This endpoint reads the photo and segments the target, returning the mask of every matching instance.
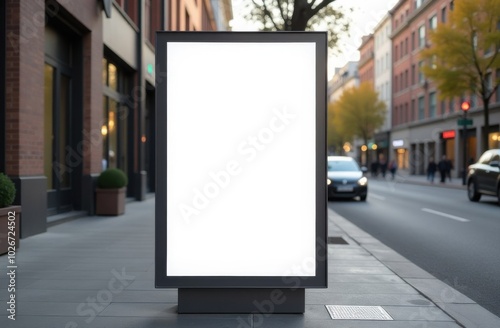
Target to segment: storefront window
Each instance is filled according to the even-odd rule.
[[[489,134],[488,139],[488,148],[491,149],[500,148],[500,132],[493,132]]]
[[[126,89],[129,84],[127,77],[121,69],[104,58],[103,63],[103,82],[104,86],[103,107],[103,122],[101,128],[101,133],[103,142],[102,169],[111,168],[119,168],[127,172],[128,165],[128,159],[127,144],[130,137],[128,134],[128,115],[129,109],[123,101],[126,97]]]

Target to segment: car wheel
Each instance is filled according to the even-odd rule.
[[[479,201],[481,194],[478,193],[477,189],[477,185],[475,181],[474,180],[470,180],[468,184],[467,192],[469,200],[475,202]]]
[[[363,195],[361,196],[360,197],[361,202],[362,201],[366,201],[367,195]]]

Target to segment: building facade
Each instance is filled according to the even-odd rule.
[[[442,23],[446,22],[454,6],[453,0],[422,0],[416,1],[400,0],[390,12],[392,19],[392,37],[393,65],[392,72],[393,90],[392,105],[392,127],[391,136],[394,155],[398,158],[398,163],[407,163],[411,174],[425,174],[428,161],[433,157],[436,161],[444,155],[452,161],[454,168],[453,177],[461,177],[466,165],[463,161],[465,140],[467,147],[467,157],[471,160],[477,160],[479,155],[485,150],[481,149],[480,132],[484,129],[482,105],[474,94],[449,100],[440,100],[439,91],[434,83],[420,71],[424,63],[420,58],[420,51],[430,45],[428,33]],[[490,144],[489,148],[498,147],[500,115],[499,108],[500,98],[494,97],[491,104],[489,135]],[[463,115],[459,105],[466,98],[471,102],[471,109],[468,114],[473,120],[473,124],[464,132],[462,127],[456,123]]]
[[[365,82],[374,84],[374,75],[375,71],[374,69],[375,65],[374,60],[374,38],[373,34],[362,37],[362,42],[359,48],[360,58],[358,64],[359,80],[360,84]]]
[[[79,1],[61,0],[57,1],[7,0],[0,3],[0,21],[5,22],[0,28],[0,80],[2,84],[0,96],[0,170],[13,179],[17,188],[16,203],[23,206],[21,229],[21,236],[26,237],[46,230],[47,220],[71,212],[93,213],[96,178],[103,169],[115,167],[125,171],[129,179],[126,196],[143,201],[147,193],[155,191],[155,131],[155,31],[160,30],[215,30],[217,26],[210,0],[187,0],[163,1],[149,0]],[[225,8],[229,2],[222,2],[217,10],[226,14],[220,20],[222,26],[224,21],[230,19],[231,11]]]
[[[380,99],[386,104],[387,113],[383,125],[376,132],[374,136],[374,141],[378,147],[378,152],[384,155],[384,157],[390,159],[391,155],[390,146],[390,132],[392,124],[392,94],[391,90],[392,86],[392,45],[390,37],[392,29],[390,16],[386,14],[374,29],[374,77],[374,87],[378,94]]]
[[[347,63],[341,68],[336,68],[335,73],[331,79],[328,83],[328,103],[331,104],[338,100],[342,95],[345,90],[348,89],[359,86],[358,62],[352,61]],[[356,158],[359,157],[358,151],[356,150],[354,145],[350,145],[349,150],[347,153],[348,155]],[[334,154],[334,150],[329,148],[329,154]]]

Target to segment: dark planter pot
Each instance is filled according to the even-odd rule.
[[[106,215],[115,216],[123,214],[125,211],[125,203],[126,187],[118,189],[104,189],[96,188],[96,215]]]
[[[0,255],[3,254],[8,253],[9,250],[16,251],[19,246],[20,226],[21,206],[9,206],[11,207],[0,208]],[[9,237],[14,238],[16,244],[10,245],[11,249],[9,249]],[[9,225],[9,222],[14,222],[14,224]],[[11,227],[11,229],[8,228]],[[12,238],[11,241],[12,244]]]

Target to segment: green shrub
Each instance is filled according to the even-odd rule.
[[[122,170],[115,168],[109,168],[102,172],[98,178],[97,183],[99,188],[106,189],[118,189],[124,187],[128,184],[128,179],[126,175]]]
[[[6,176],[5,174],[1,173],[0,174],[0,208],[5,207],[12,205],[12,204],[14,200],[16,191],[15,186],[11,179]]]

